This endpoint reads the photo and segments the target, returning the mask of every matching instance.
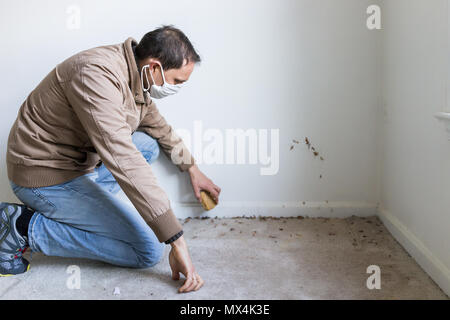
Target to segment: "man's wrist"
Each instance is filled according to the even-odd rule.
[[[185,241],[184,236],[180,236],[179,238],[169,244],[173,247],[171,248],[178,247],[182,247],[186,246],[186,242]]]
[[[194,164],[190,167],[189,167],[187,171],[191,174],[195,171],[199,169],[198,168],[196,164]]]

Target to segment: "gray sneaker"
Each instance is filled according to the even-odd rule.
[[[22,257],[28,246],[26,239],[20,235],[16,228],[16,221],[26,207],[26,206],[19,204],[2,202],[0,205],[0,276],[7,276],[19,274],[28,271],[30,265],[28,261]]]

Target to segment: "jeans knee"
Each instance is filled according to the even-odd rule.
[[[133,133],[132,138],[134,143],[138,149],[143,155],[147,162],[151,163],[157,159],[160,153],[160,149],[157,141],[152,137],[144,132],[137,131]]]
[[[136,266],[138,268],[147,268],[152,267],[157,264],[161,261],[164,255],[165,245],[162,243],[155,243],[154,245],[153,243],[151,250],[146,250],[146,252],[144,253],[138,254],[138,262]]]
[[[144,157],[147,161],[148,163],[152,163],[158,158],[160,151],[159,146],[155,140],[154,145],[154,146],[146,150],[143,150],[142,153]]]

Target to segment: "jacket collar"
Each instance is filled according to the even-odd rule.
[[[131,90],[133,93],[136,103],[149,103],[150,99],[144,95],[141,84],[140,73],[138,69],[135,57],[132,48],[132,44],[137,44],[137,41],[130,36],[123,44],[125,57],[127,62],[130,79]]]

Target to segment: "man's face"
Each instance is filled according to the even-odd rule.
[[[164,70],[164,74],[166,82],[170,84],[180,84],[186,82],[189,78],[194,68],[195,64],[194,62],[187,63],[187,60],[184,60],[183,66],[177,69]],[[149,64],[150,68],[146,69],[147,72],[151,72],[156,85],[163,85],[162,71],[157,59],[150,58],[143,64]],[[147,74],[149,82],[153,82],[151,77],[150,74]]]

